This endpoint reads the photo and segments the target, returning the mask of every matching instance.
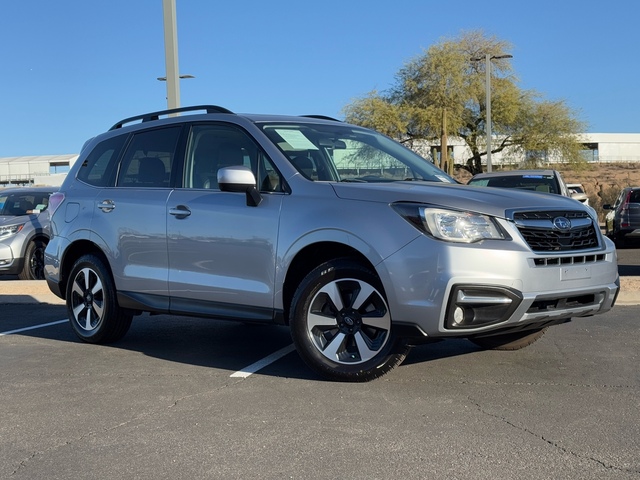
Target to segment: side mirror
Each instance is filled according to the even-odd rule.
[[[257,206],[262,202],[262,197],[256,186],[256,179],[252,172],[248,167],[242,166],[231,166],[219,169],[217,173],[218,184],[221,191],[232,192],[246,192],[247,206]]]
[[[611,207],[613,206],[609,204],[605,204],[602,206],[603,210],[612,210],[615,208]]]

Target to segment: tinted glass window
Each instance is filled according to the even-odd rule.
[[[100,187],[113,186],[115,182],[115,173],[118,158],[127,136],[125,135],[120,135],[101,142],[92,150],[83,163],[78,173],[77,178],[82,181],[89,184]]]
[[[330,125],[310,123],[263,124],[263,131],[290,161],[295,168],[306,178],[315,181],[370,182],[414,181],[427,181],[457,183],[452,178],[428,161],[403,146],[376,132],[336,122]]]
[[[50,193],[13,193],[15,194],[4,195],[0,195],[0,215],[11,216],[18,216],[41,213],[43,211],[48,207]]]
[[[469,185],[494,187],[503,188],[514,188],[533,191],[558,194],[560,193],[556,179],[553,175],[534,175],[517,175],[489,177],[473,179],[469,181]]]
[[[280,176],[271,162],[247,133],[233,126],[221,124],[195,124],[191,130],[187,150],[187,158],[185,163],[184,186],[188,188],[218,189],[217,173],[220,168],[231,166],[244,166],[250,168],[255,175],[259,189],[263,191],[281,191]]]
[[[172,169],[176,155],[176,149],[180,135],[181,126],[166,128],[156,129],[134,134],[132,139],[123,157],[117,183],[118,187],[132,187],[136,188],[145,187],[149,188],[156,187],[169,187]]]

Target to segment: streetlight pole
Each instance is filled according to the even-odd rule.
[[[491,147],[492,133],[491,106],[491,61],[493,59],[500,59],[513,58],[513,55],[502,55],[498,56],[486,54],[485,57],[486,85],[485,83],[486,95],[486,133],[487,155],[487,173],[492,171]],[[478,61],[482,58],[472,58],[471,61]]]
[[[178,108],[180,104],[179,78],[177,41],[176,8],[175,0],[163,0],[164,37],[165,43],[166,85],[167,83],[167,101],[168,109]]]

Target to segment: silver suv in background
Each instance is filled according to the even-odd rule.
[[[47,210],[50,195],[55,191],[56,187],[18,187],[14,188],[0,189],[0,275],[18,275],[19,279],[26,280],[44,280],[44,251],[49,239],[49,214]]]
[[[610,310],[620,289],[614,244],[600,233],[594,211],[562,196],[460,185],[425,159],[386,137],[368,129],[317,116],[240,115],[216,106],[198,106],[146,114],[120,121],[108,131],[88,141],[51,204],[53,237],[46,250],[46,277],[51,290],[67,302],[70,324],[79,338],[90,343],[114,342],[126,334],[134,315],[145,311],[287,325],[299,355],[317,373],[332,380],[365,381],[379,377],[403,361],[411,344],[464,336],[483,348],[519,349],[535,341],[552,325]]]
[[[491,187],[520,189],[542,193],[549,193],[556,194],[568,197],[572,196],[560,173],[556,170],[546,169],[535,169],[531,170],[513,170],[489,172],[477,174],[469,180],[468,185],[477,186],[487,186]]]

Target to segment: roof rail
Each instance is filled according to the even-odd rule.
[[[310,118],[311,118],[334,121],[338,122],[342,122],[342,121],[335,118],[323,115],[301,115],[301,117]]]
[[[201,105],[197,106],[183,107],[153,112],[124,119],[112,126],[110,130],[121,128],[126,124],[139,120],[145,122],[159,120],[160,116],[161,116],[190,111],[197,111],[202,110],[207,112],[205,113],[219,113],[232,114],[235,113],[223,107],[212,105]]]

